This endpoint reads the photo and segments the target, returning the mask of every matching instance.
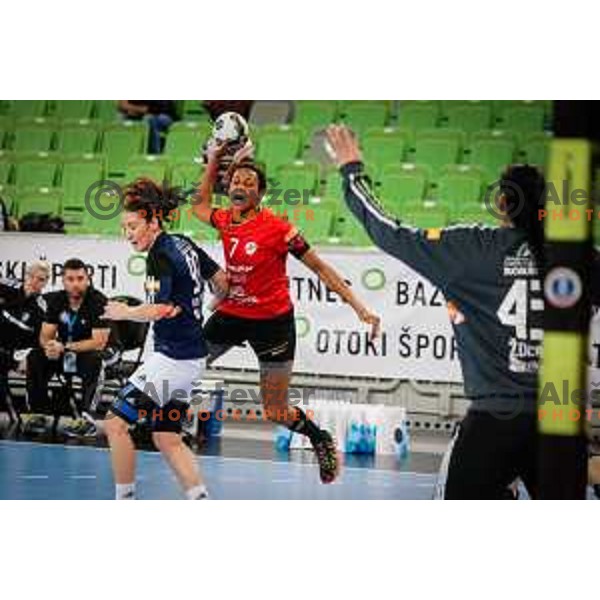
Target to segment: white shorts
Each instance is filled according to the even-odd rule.
[[[161,407],[165,406],[170,400],[177,400],[189,404],[193,397],[198,394],[201,378],[204,374],[206,359],[177,360],[160,353],[154,353],[149,355],[143,364],[129,377],[129,382],[152,399],[155,403]]]

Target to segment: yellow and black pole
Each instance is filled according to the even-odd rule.
[[[586,399],[587,393],[586,369],[590,318],[590,275],[592,252],[590,212],[591,207],[591,143],[578,139],[560,139],[552,142],[547,177],[550,192],[546,203],[545,224],[546,249],[543,276],[544,299],[545,303],[543,357],[539,380],[538,408],[539,448],[538,484],[540,499],[584,499],[586,494],[587,473]]]

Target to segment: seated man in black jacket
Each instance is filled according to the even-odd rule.
[[[41,261],[36,261],[28,266],[23,283],[17,280],[7,279],[0,280],[0,407],[4,407],[8,393],[8,372],[16,366],[14,355],[15,350],[31,348],[38,345],[39,334],[46,310],[46,303],[41,294],[48,281],[50,272],[48,263]]]
[[[47,298],[48,309],[41,330],[39,342],[40,346],[28,355],[27,376],[28,396],[33,407],[48,406],[48,382],[53,373],[60,373],[76,375],[82,379],[82,400],[78,408],[82,418],[64,430],[66,434],[74,436],[94,436],[96,432],[94,422],[89,413],[91,404],[94,397],[102,363],[101,352],[105,348],[109,335],[109,324],[101,318],[107,299],[102,293],[92,287],[85,265],[80,259],[70,259],[64,263],[63,278],[64,290],[48,293]]]

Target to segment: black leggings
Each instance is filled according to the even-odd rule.
[[[449,463],[444,498],[449,499],[506,499],[508,486],[516,479],[521,478],[531,498],[537,498],[537,437],[536,414],[521,414],[504,418],[500,415],[479,411],[470,410],[460,425],[454,443]]]

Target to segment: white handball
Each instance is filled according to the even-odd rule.
[[[215,121],[212,132],[212,138],[219,143],[236,144],[243,145],[247,141],[249,130],[246,120],[240,115],[234,112],[227,112],[220,115]]]

